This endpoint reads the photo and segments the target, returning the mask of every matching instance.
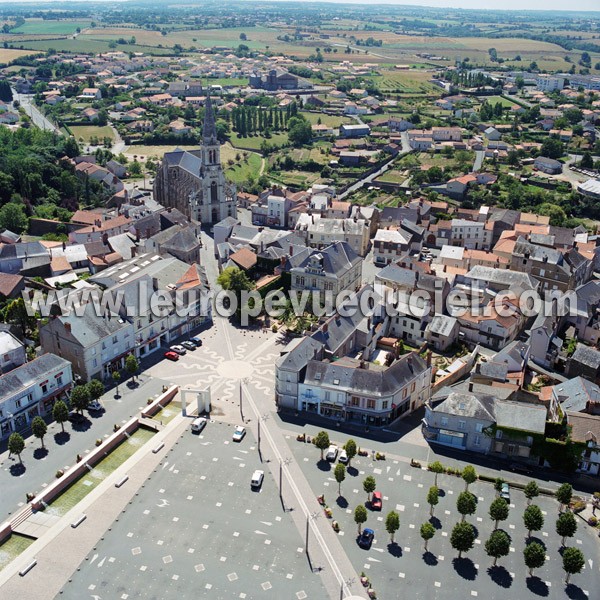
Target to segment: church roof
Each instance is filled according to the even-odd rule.
[[[195,154],[196,151],[191,152],[177,148],[173,151],[164,154],[164,161],[167,163],[168,167],[174,167],[176,166],[196,177],[199,175],[202,164],[201,158]]]

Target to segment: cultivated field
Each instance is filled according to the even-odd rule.
[[[76,140],[83,139],[84,143],[89,143],[90,139],[95,136],[101,141],[106,137],[114,140],[114,132],[110,126],[101,126],[87,125],[85,126],[69,126]]]
[[[16,34],[52,34],[65,35],[74,34],[78,28],[83,29],[89,26],[91,22],[90,20],[69,20],[63,19],[59,20],[27,19],[25,23],[19,27],[12,30]]]
[[[7,64],[14,60],[23,56],[35,54],[35,52],[28,50],[24,50],[8,49],[0,48],[0,64]]]

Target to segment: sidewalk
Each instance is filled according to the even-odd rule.
[[[79,565],[93,549],[96,543],[126,508],[128,503],[178,440],[189,423],[189,419],[178,414],[165,429],[158,433],[144,446],[55,524],[46,535],[35,542],[0,573],[0,596],[41,600],[50,600],[56,597]],[[37,564],[26,576],[21,577],[18,572],[36,558]],[[72,528],[70,524],[83,514],[88,516],[77,528]],[[127,474],[130,479],[118,489],[114,484]],[[156,454],[152,452],[162,441],[166,445]]]

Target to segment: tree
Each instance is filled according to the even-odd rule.
[[[398,529],[399,529],[400,523],[399,517],[398,513],[394,511],[390,511],[387,516],[385,524],[386,530],[390,535],[391,543],[394,543],[394,536]]]
[[[321,452],[321,459],[319,460],[324,460],[324,456],[323,454],[325,450],[329,447],[330,443],[329,435],[326,431],[322,430],[317,435],[314,439],[315,445]]]
[[[88,407],[90,400],[90,393],[88,385],[80,385],[73,388],[71,392],[70,399],[71,405],[73,409],[83,414],[83,411]]]
[[[462,515],[462,521],[464,521],[466,515],[471,515],[476,512],[477,502],[477,498],[471,493],[466,491],[459,494],[456,502],[458,512]]]
[[[427,501],[430,506],[430,516],[433,517],[434,511],[434,507],[438,504],[439,500],[439,488],[436,486],[432,486],[429,490],[427,496]]]
[[[13,98],[12,90],[8,81],[4,79],[4,80],[0,81],[0,101],[5,102],[3,103],[8,103],[12,102]]]
[[[543,156],[554,159],[558,159],[563,155],[564,147],[563,143],[557,138],[549,137],[542,144],[540,151],[541,156]]]
[[[310,124],[305,118],[298,116],[290,118],[288,122],[288,138],[291,144],[295,146],[301,146],[310,142],[312,135],[312,129]]]
[[[335,478],[338,483],[338,495],[342,496],[341,495],[341,483],[345,480],[346,469],[344,464],[338,463],[334,470],[334,474]]]
[[[8,445],[9,455],[17,455],[21,464],[22,462],[21,454],[24,450],[25,444],[23,437],[17,432],[13,432],[10,436],[8,441]]]
[[[524,557],[525,563],[529,570],[529,575],[532,576],[533,569],[540,568],[544,565],[546,558],[546,551],[542,545],[536,542],[532,542],[525,547],[524,552]]]
[[[528,531],[528,537],[531,537],[531,532],[541,530],[544,524],[544,518],[540,508],[536,505],[530,505],[525,509],[523,517],[524,526]]]
[[[434,537],[435,533],[435,528],[430,522],[426,522],[421,525],[420,531],[420,535],[424,541],[424,550],[427,551],[428,541]]]
[[[438,461],[434,461],[434,462],[429,464],[428,469],[430,471],[434,473],[435,475],[434,485],[437,487],[438,475],[439,474],[444,472],[444,468],[442,464]]]
[[[535,481],[531,481],[526,484],[523,491],[528,501],[527,504],[529,505],[532,499],[537,497],[539,494],[539,486]]]
[[[114,372],[113,370],[112,377],[114,382],[116,386],[116,396],[120,395],[119,394],[118,388],[120,379],[121,379],[121,375],[119,371],[115,370]]]
[[[462,477],[466,484],[465,491],[467,491],[470,484],[474,483],[477,479],[477,473],[472,465],[467,465],[463,470]]]
[[[90,400],[97,401],[101,397],[105,390],[104,384],[100,381],[96,379],[92,379],[87,385],[90,397]]]
[[[580,167],[586,169],[592,169],[594,163],[593,158],[590,152],[586,150],[583,154],[579,164]]]
[[[560,514],[556,522],[556,531],[558,535],[562,537],[561,545],[564,546],[566,537],[573,537],[577,529],[577,524],[575,516],[570,512],[565,512]]]
[[[573,547],[569,547],[564,549],[562,556],[563,562],[563,568],[567,574],[565,582],[568,584],[572,574],[580,573],[585,564],[585,558],[582,552],[577,548]]]
[[[467,552],[473,548],[476,536],[473,526],[467,522],[459,522],[454,527],[452,531],[450,541],[453,548],[459,552],[458,558],[460,559],[463,552]]]
[[[375,491],[376,487],[376,481],[374,477],[372,476],[368,476],[364,479],[363,484],[363,488],[366,493],[367,493],[368,497],[368,501],[370,501],[372,492]]]
[[[344,446],[348,459],[348,466],[350,466],[352,460],[356,455],[357,451],[357,447],[356,443],[353,439],[349,439]]]
[[[28,229],[29,222],[23,205],[13,202],[9,202],[0,208],[0,229],[7,229],[15,233],[20,234]]]
[[[241,34],[240,32],[239,38],[240,40],[245,41],[247,40],[247,34],[242,32]]]
[[[505,521],[508,517],[509,511],[509,507],[507,502],[502,497],[496,497],[490,506],[489,513],[490,518],[495,522],[494,528],[497,529],[499,521]]]
[[[41,441],[41,447],[44,448],[44,441],[43,439],[47,432],[47,425],[43,418],[37,415],[31,422],[31,426],[33,435]]]
[[[53,406],[52,415],[54,420],[61,425],[62,431],[64,434],[64,423],[68,421],[68,417],[69,413],[68,408],[65,402],[61,400],[57,400]]]
[[[355,522],[358,526],[358,532],[360,535],[362,526],[367,520],[368,515],[366,509],[364,505],[360,504],[355,509],[354,514],[354,518]]]
[[[24,337],[27,335],[28,329],[34,329],[36,320],[34,316],[30,317],[27,312],[27,308],[23,299],[24,298],[17,298],[7,303],[2,314],[4,322],[9,323],[13,323],[21,328],[22,333]]]
[[[129,354],[125,359],[125,367],[127,371],[135,380],[136,374],[139,368],[139,362],[137,358],[136,358],[134,354]]]
[[[563,483],[557,490],[555,493],[555,496],[560,505],[559,512],[562,512],[564,506],[568,506],[570,504],[573,490],[571,485],[567,483]]]
[[[498,558],[509,555],[511,539],[510,535],[503,530],[499,529],[495,529],[491,534],[485,545],[485,550],[488,555],[494,559],[493,566],[496,566]]]

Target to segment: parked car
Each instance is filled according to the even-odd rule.
[[[97,412],[105,410],[103,406],[99,401],[95,400],[89,403],[88,407],[88,411]]]
[[[509,465],[509,469],[513,472],[514,472],[526,475],[530,475],[532,474],[532,470],[526,465],[518,463],[512,463]]]
[[[165,358],[172,361],[178,361],[179,359],[179,354],[173,351],[166,351],[164,355]]]
[[[508,483],[502,483],[501,487],[500,496],[502,498],[508,503],[510,503],[510,488]]]
[[[264,477],[264,472],[260,470],[255,470],[252,476],[251,483],[251,488],[254,489],[259,489],[262,485]]]
[[[239,442],[245,437],[246,431],[245,427],[241,426],[236,426],[232,437],[233,441],[238,442]]]
[[[382,509],[382,493],[378,491],[374,491],[372,496],[371,503],[371,509],[373,510],[377,510],[381,511]]]
[[[326,460],[333,462],[336,460],[338,452],[338,447],[334,445],[330,445],[326,453]]]
[[[191,429],[193,433],[200,433],[205,427],[207,423],[207,419],[203,417],[198,417],[192,422]]]
[[[369,528],[365,528],[362,532],[358,540],[358,545],[365,549],[370,549],[374,538],[374,530]]]
[[[201,338],[199,336],[195,336],[191,338],[190,337],[190,342],[191,342],[197,346],[195,347],[201,347],[203,343]]]
[[[347,464],[348,462],[348,458],[346,450],[342,449],[339,454],[339,459],[338,457],[339,462],[343,464]]]
[[[186,349],[189,350],[194,351],[196,348],[197,347],[193,342],[189,341],[183,341],[181,345],[182,346]]]
[[[186,349],[181,345],[175,345],[171,347],[170,346],[170,351],[174,352],[180,355],[185,355],[186,353]]]

